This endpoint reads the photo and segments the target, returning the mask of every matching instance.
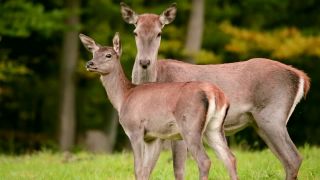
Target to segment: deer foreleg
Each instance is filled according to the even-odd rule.
[[[144,148],[143,165],[143,175],[144,179],[149,179],[149,178],[156,163],[159,157],[161,150],[161,143],[162,143],[160,139],[156,139],[156,140],[149,142],[144,142]]]
[[[144,180],[143,175],[144,174],[143,171],[144,147],[143,133],[136,133],[129,136],[133,152],[134,156],[134,166],[135,176],[136,180]]]
[[[150,142],[145,142],[142,133],[136,133],[130,137],[130,139],[134,155],[134,162],[135,176],[137,180],[148,180],[153,169],[160,154],[161,150],[161,140],[159,139],[154,140]]]

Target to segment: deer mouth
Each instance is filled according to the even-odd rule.
[[[86,67],[87,71],[91,72],[96,71],[99,69],[96,67],[87,67],[87,69]]]
[[[96,67],[87,67],[86,69],[88,70],[86,71],[93,72],[103,75],[108,75],[110,72],[105,71]]]

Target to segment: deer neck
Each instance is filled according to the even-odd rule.
[[[122,104],[124,101],[129,90],[133,87],[131,82],[127,79],[124,73],[120,63],[119,64],[120,68],[116,68],[110,73],[106,75],[101,75],[100,79],[101,79],[103,85],[107,93],[109,99],[112,104],[117,111],[120,112]]]

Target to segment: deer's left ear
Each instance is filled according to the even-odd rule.
[[[118,56],[120,56],[122,52],[120,51],[122,51],[121,46],[120,37],[118,32],[116,32],[113,38],[113,48],[115,52],[116,52]]]
[[[163,26],[170,23],[175,19],[177,10],[176,5],[176,3],[173,3],[171,6],[164,11],[162,13],[159,18],[160,18],[160,22],[161,22]]]

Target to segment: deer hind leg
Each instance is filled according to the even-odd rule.
[[[203,180],[207,180],[211,164],[211,162],[207,154],[206,153],[201,140],[201,132],[183,132],[182,135],[192,156],[197,163],[198,164],[199,172],[199,179]]]
[[[190,110],[192,109],[188,109],[184,108],[182,113],[181,111],[177,117],[177,120],[179,127],[181,130],[181,135],[185,142],[189,152],[190,152],[192,156],[197,163],[199,170],[199,179],[203,180],[207,180],[211,164],[211,162],[207,154],[206,153],[202,143],[202,123],[204,118],[203,113],[199,112],[200,111],[196,112],[196,109]],[[187,109],[187,112],[183,111]]]
[[[184,141],[182,140],[175,140],[177,141],[172,141],[171,148],[172,148],[173,162],[174,171],[175,179],[178,180],[184,180],[185,162],[187,158],[187,147]]]
[[[271,108],[267,108],[257,113],[252,113],[254,118],[256,122],[256,126],[255,128],[260,137],[263,139],[270,149],[277,157],[281,162],[285,170],[286,174],[286,180],[290,180],[297,179],[298,172],[302,161],[302,159],[296,147],[292,141],[287,131],[286,122],[288,118],[285,112],[280,109]]]
[[[236,164],[236,159],[233,154],[230,150],[227,144],[227,142],[224,133],[223,127],[223,123],[225,116],[225,111],[223,111],[218,113],[212,117],[208,117],[208,124],[204,133],[205,139],[210,147],[214,150],[219,159],[223,162],[228,171],[230,178],[234,180],[238,179],[237,175]]]
[[[206,180],[208,179],[209,169],[210,171],[211,162],[203,146],[202,141],[202,137],[205,124],[206,125],[208,105],[210,106],[210,101],[208,101],[206,94],[202,91],[197,94],[199,96],[194,96],[193,91],[189,91],[193,93],[188,94],[188,93],[184,94],[186,98],[180,98],[176,105],[174,113],[179,130],[182,137],[189,151],[194,159],[197,163],[199,170],[199,179]]]

